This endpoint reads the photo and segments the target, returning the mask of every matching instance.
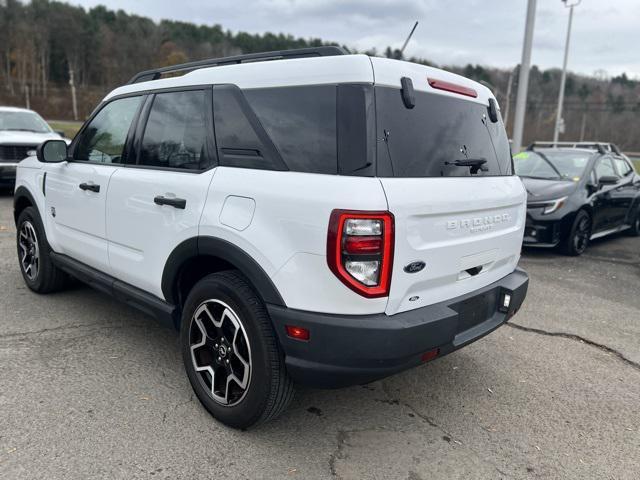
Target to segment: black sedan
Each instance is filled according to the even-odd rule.
[[[593,144],[592,148],[582,147],[538,148],[534,145],[514,156],[515,173],[521,177],[528,194],[527,211],[524,246],[558,247],[568,255],[580,255],[586,250],[589,240],[625,230],[630,234],[636,236],[640,235],[640,177],[629,160],[612,144]]]

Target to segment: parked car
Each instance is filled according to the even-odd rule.
[[[178,328],[185,368],[197,397],[217,420],[241,429],[277,416],[291,400],[295,382],[325,388],[367,383],[447,354],[493,331],[518,311],[526,294],[528,278],[518,265],[524,228],[526,191],[514,173],[505,130],[494,95],[482,85],[445,71],[401,61],[348,54],[335,46],[223,58],[143,72],[105,98],[68,147],[61,141],[50,140],[18,167],[15,213],[20,268],[27,286],[40,294],[63,288],[68,273]],[[188,70],[183,76],[162,79],[162,75]]]
[[[613,144],[598,142],[561,143],[557,144],[539,142],[529,146],[527,150],[514,156],[515,171],[521,178],[528,192],[527,209],[527,219],[524,240],[524,246],[547,247],[558,247],[570,255],[580,255],[585,251],[590,240],[626,230],[630,235],[640,235],[640,177],[627,157]]]
[[[16,167],[19,162],[30,155],[36,156],[36,149],[43,141],[51,139],[60,139],[61,135],[53,130],[42,117],[32,110],[12,107],[0,107],[0,188],[14,186],[16,173]]]

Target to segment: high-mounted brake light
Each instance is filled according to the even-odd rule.
[[[445,81],[436,79],[428,78],[429,85],[433,88],[438,89],[471,97],[476,98],[478,95],[474,89],[460,85]]]
[[[363,296],[370,298],[384,297],[389,295],[393,257],[394,229],[394,218],[390,212],[373,212],[334,210],[330,217],[327,244],[327,261],[330,269],[346,286]]]

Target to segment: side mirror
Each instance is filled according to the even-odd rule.
[[[603,176],[598,179],[598,182],[599,186],[612,185],[618,184],[619,178],[615,176]]]
[[[47,163],[59,163],[65,161],[67,158],[67,143],[63,140],[47,140],[37,147],[37,157],[40,162]]]

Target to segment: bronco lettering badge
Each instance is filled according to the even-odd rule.
[[[468,229],[470,233],[482,232],[490,230],[496,225],[506,223],[511,220],[511,215],[507,213],[503,214],[468,218],[460,220],[451,220],[446,222],[446,229],[451,230]]]

